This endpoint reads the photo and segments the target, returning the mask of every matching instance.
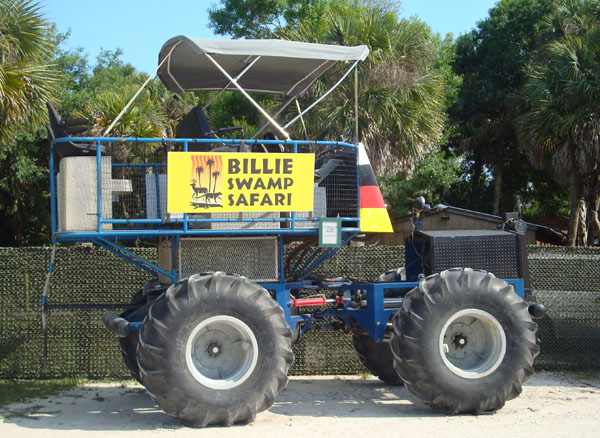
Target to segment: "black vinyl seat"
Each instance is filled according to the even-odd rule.
[[[77,134],[85,131],[89,122],[84,119],[63,119],[57,112],[51,103],[47,102],[46,104],[49,116],[50,124],[46,126],[49,136],[50,141],[59,138],[69,137],[73,134]],[[68,141],[55,144],[55,151],[59,160],[64,157],[79,156],[96,156],[96,144],[92,143],[76,143]],[[105,155],[105,148],[101,144],[101,154]]]
[[[217,134],[211,129],[205,114],[200,107],[196,106],[185,116],[181,120],[176,127],[176,138],[188,138],[193,139],[218,138]],[[188,151],[195,152],[203,152],[210,151],[213,147],[212,143],[190,143],[188,146]]]
[[[211,129],[207,118],[204,112],[200,107],[196,106],[185,116],[181,120],[176,127],[176,138],[203,139],[219,139],[219,135],[223,133],[228,133],[237,131],[241,131],[243,136],[243,129],[239,127],[220,128],[216,132]],[[212,143],[188,143],[188,151],[193,152],[198,152],[219,151],[226,152],[239,149],[237,146],[221,145],[215,149]]]
[[[252,152],[256,152],[263,153],[261,152],[270,153],[281,153],[285,152],[284,144],[279,143],[256,143],[253,147]],[[279,140],[273,132],[269,131],[264,134],[263,139],[266,140]]]

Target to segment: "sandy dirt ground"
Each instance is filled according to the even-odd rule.
[[[85,438],[98,436],[119,437],[232,437],[304,437],[308,435],[334,437],[390,437],[396,435],[415,437],[475,437],[480,438],[513,437],[600,437],[600,378],[587,379],[552,373],[540,373],[527,382],[520,397],[511,401],[499,412],[477,416],[449,416],[437,413],[418,401],[404,387],[390,387],[373,378],[363,379],[359,377],[293,377],[287,388],[268,411],[259,414],[254,423],[227,428],[215,427],[200,429],[187,427],[162,412],[153,402],[142,387],[132,382],[118,383],[90,383],[45,399],[35,399],[0,409],[0,438],[38,437]]]

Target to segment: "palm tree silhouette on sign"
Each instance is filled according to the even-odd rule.
[[[201,178],[201,176],[204,171],[204,167],[200,166],[199,165],[196,169],[196,172],[198,176],[198,186],[201,187],[202,187]]]
[[[217,186],[217,180],[220,175],[220,172],[218,171],[216,171],[212,173],[212,175],[214,178],[214,185],[213,189],[216,190]]]
[[[211,192],[212,171],[212,167],[215,163],[215,162],[212,158],[209,158],[206,162],[209,168],[209,180],[208,191]]]

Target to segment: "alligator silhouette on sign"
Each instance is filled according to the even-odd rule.
[[[222,198],[222,192],[204,192],[192,198],[195,199],[189,204],[196,208],[201,208],[222,207],[222,203],[218,200]],[[204,199],[204,202],[200,202],[201,199]]]

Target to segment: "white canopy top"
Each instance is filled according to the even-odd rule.
[[[254,61],[256,62],[239,79],[238,84],[247,91],[283,94],[292,97],[302,92],[337,62],[364,60],[370,51],[366,45],[350,47],[279,40],[239,40],[199,39],[182,36],[177,36],[167,41],[160,50],[158,75],[168,89],[178,93],[186,91],[205,90],[220,90],[228,86],[229,80],[206,55],[210,55],[230,76],[234,78]],[[163,62],[166,56],[170,58]]]

